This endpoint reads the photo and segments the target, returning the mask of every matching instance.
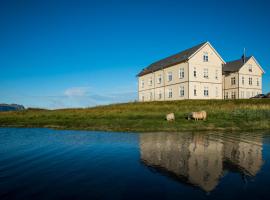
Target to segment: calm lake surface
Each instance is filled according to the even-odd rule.
[[[130,133],[116,133],[84,131],[68,131],[45,129],[38,129],[0,128],[0,199],[87,199],[246,199],[270,199],[270,132],[250,133],[146,133],[142,134]]]

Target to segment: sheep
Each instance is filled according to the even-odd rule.
[[[170,113],[166,115],[166,120],[169,121],[174,121],[175,120],[175,116],[174,113]]]
[[[197,121],[198,120],[206,120],[207,116],[207,115],[206,111],[201,111],[199,112],[192,112],[188,114],[188,120],[193,119]]]

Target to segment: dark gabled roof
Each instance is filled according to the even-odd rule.
[[[222,70],[224,72],[235,72],[239,71],[239,69],[253,56],[250,56],[245,58],[245,63],[241,57],[240,59],[228,62],[225,62],[227,63],[223,65]]]
[[[141,71],[137,76],[140,76],[157,71],[164,68],[169,67],[173,65],[187,61],[190,57],[192,55],[197,51],[208,42],[204,42],[200,44],[193,47],[180,52],[174,55],[168,57],[164,59],[158,61],[151,64],[146,68]]]

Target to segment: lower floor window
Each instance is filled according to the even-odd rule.
[[[172,98],[172,89],[169,89],[168,94],[168,98]]]
[[[180,92],[179,92],[181,97],[185,96],[184,95],[184,86],[180,86]]]
[[[234,99],[236,98],[236,92],[231,92],[231,98]]]
[[[159,95],[159,99],[162,99],[162,94],[160,90],[158,97]]]
[[[209,96],[209,92],[208,87],[204,87],[204,96]]]

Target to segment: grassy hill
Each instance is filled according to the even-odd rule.
[[[5,127],[9,126],[20,127],[47,127],[59,129],[101,130],[106,131],[134,131],[138,132],[163,131],[182,131],[205,130],[249,130],[270,129],[270,99],[249,99],[245,100],[192,100],[178,101],[156,102],[134,103],[117,104],[83,109],[68,109],[52,110],[30,109],[22,111],[0,112],[0,126]],[[186,114],[193,111],[199,111],[202,110],[207,111],[208,117],[206,121],[197,121],[191,120],[189,121],[185,119]],[[167,122],[164,115],[174,111],[176,118],[176,122]]]

